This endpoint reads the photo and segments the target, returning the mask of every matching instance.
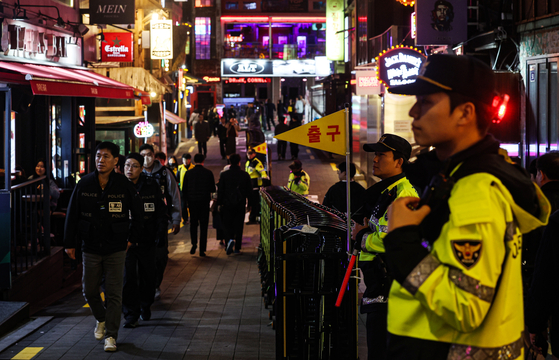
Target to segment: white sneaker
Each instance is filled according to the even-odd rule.
[[[105,339],[104,351],[109,352],[113,352],[117,350],[116,344],[116,340],[112,337],[109,337]]]
[[[102,340],[106,332],[105,327],[105,322],[100,322],[98,320],[94,331],[95,339],[97,340]]]

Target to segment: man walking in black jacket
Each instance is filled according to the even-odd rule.
[[[73,191],[68,207],[65,228],[64,246],[69,257],[75,260],[75,252],[78,240],[82,243],[83,259],[83,275],[82,280],[83,294],[97,322],[94,334],[97,340],[105,338],[104,351],[116,351],[116,341],[120,325],[124,266],[128,244],[134,243],[143,229],[141,208],[142,204],[133,185],[124,175],[115,173],[113,169],[118,161],[119,147],[111,142],[101,142],[95,150],[96,171],[82,178]],[[105,306],[101,298],[99,289],[104,276],[105,282]],[[134,232],[130,237],[130,228]]]
[[[216,191],[214,175],[211,171],[203,166],[205,156],[199,153],[194,156],[194,161],[195,167],[191,170],[187,172],[184,178],[183,195],[187,203],[190,210],[191,221],[190,226],[191,241],[192,245],[190,253],[194,254],[197,248],[197,230],[200,225],[200,245],[199,256],[203,257],[206,256],[207,233],[208,229],[211,194]]]
[[[220,174],[217,202],[218,208],[222,217],[223,224],[227,246],[226,250],[228,255],[232,253],[234,248],[235,254],[239,254],[242,244],[242,236],[244,224],[245,213],[247,210],[246,204],[248,199],[249,201],[248,212],[252,203],[250,195],[252,190],[250,175],[241,169],[240,165],[241,157],[237,154],[232,154],[229,159],[230,161],[230,168]]]
[[[156,181],[146,176],[143,172],[144,157],[137,153],[131,153],[125,157],[124,169],[125,175],[133,184],[142,202],[142,206],[144,231],[138,234],[135,245],[130,243],[126,254],[122,309],[125,320],[124,328],[136,328],[139,318],[146,321],[152,317],[150,308],[154,301],[156,278],[156,245],[164,246],[168,220],[167,210],[161,190]]]

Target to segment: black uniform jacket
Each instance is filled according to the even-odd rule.
[[[155,179],[148,177],[142,172],[139,179],[134,186],[143,204],[142,211],[143,214],[142,219],[144,230],[136,235],[135,241],[130,242],[136,242],[138,246],[145,247],[154,246],[158,240],[163,240],[166,235],[169,217],[168,218],[167,209],[162,192]]]
[[[210,203],[211,199],[211,194],[216,191],[215,181],[214,176],[212,171],[200,165],[196,165],[193,169],[187,171],[184,177],[183,190],[182,196],[188,204]]]
[[[249,202],[249,206],[252,206],[252,199],[251,195],[252,189],[251,180],[249,174],[247,173],[238,166],[231,165],[229,169],[221,173],[219,183],[217,201],[217,205],[226,205],[226,199],[234,193],[238,192],[245,200],[239,202],[239,209],[225,209],[228,210],[235,210],[244,209],[247,198]]]
[[[142,217],[142,203],[132,183],[124,175],[111,172],[108,183],[103,191],[98,181],[98,172],[96,171],[83,177],[76,186],[72,194],[68,207],[65,228],[64,244],[65,248],[76,248],[78,241],[82,242],[82,252],[97,254],[108,254],[126,250],[128,241],[135,243],[136,236],[130,236],[130,228],[134,231],[134,235],[143,231]]]

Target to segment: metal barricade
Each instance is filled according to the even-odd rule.
[[[276,333],[276,359],[334,359],[338,360],[358,358],[357,309],[358,284],[356,279],[350,281],[349,288],[340,308],[334,306],[348,263],[346,236],[347,225],[344,215],[315,203],[283,187],[271,186],[261,189],[262,208],[261,227],[261,251],[259,262],[262,284],[262,292],[266,306],[274,307],[270,313]],[[311,229],[299,229],[303,225],[308,225]]]

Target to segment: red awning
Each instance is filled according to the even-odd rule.
[[[134,88],[130,86],[111,79],[102,75],[86,70],[47,66],[24,63],[5,62],[0,61],[0,69],[11,71],[14,73],[0,72],[0,81],[23,83],[29,83],[35,95],[65,96],[88,97],[111,98],[134,98]]]
[[[165,119],[170,122],[174,124],[186,123],[186,120],[181,118],[175,114],[170,111],[166,110],[165,111]]]
[[[147,92],[137,89],[135,89],[136,93],[136,96],[140,98],[142,104],[145,105],[151,105],[151,101],[150,94]]]

